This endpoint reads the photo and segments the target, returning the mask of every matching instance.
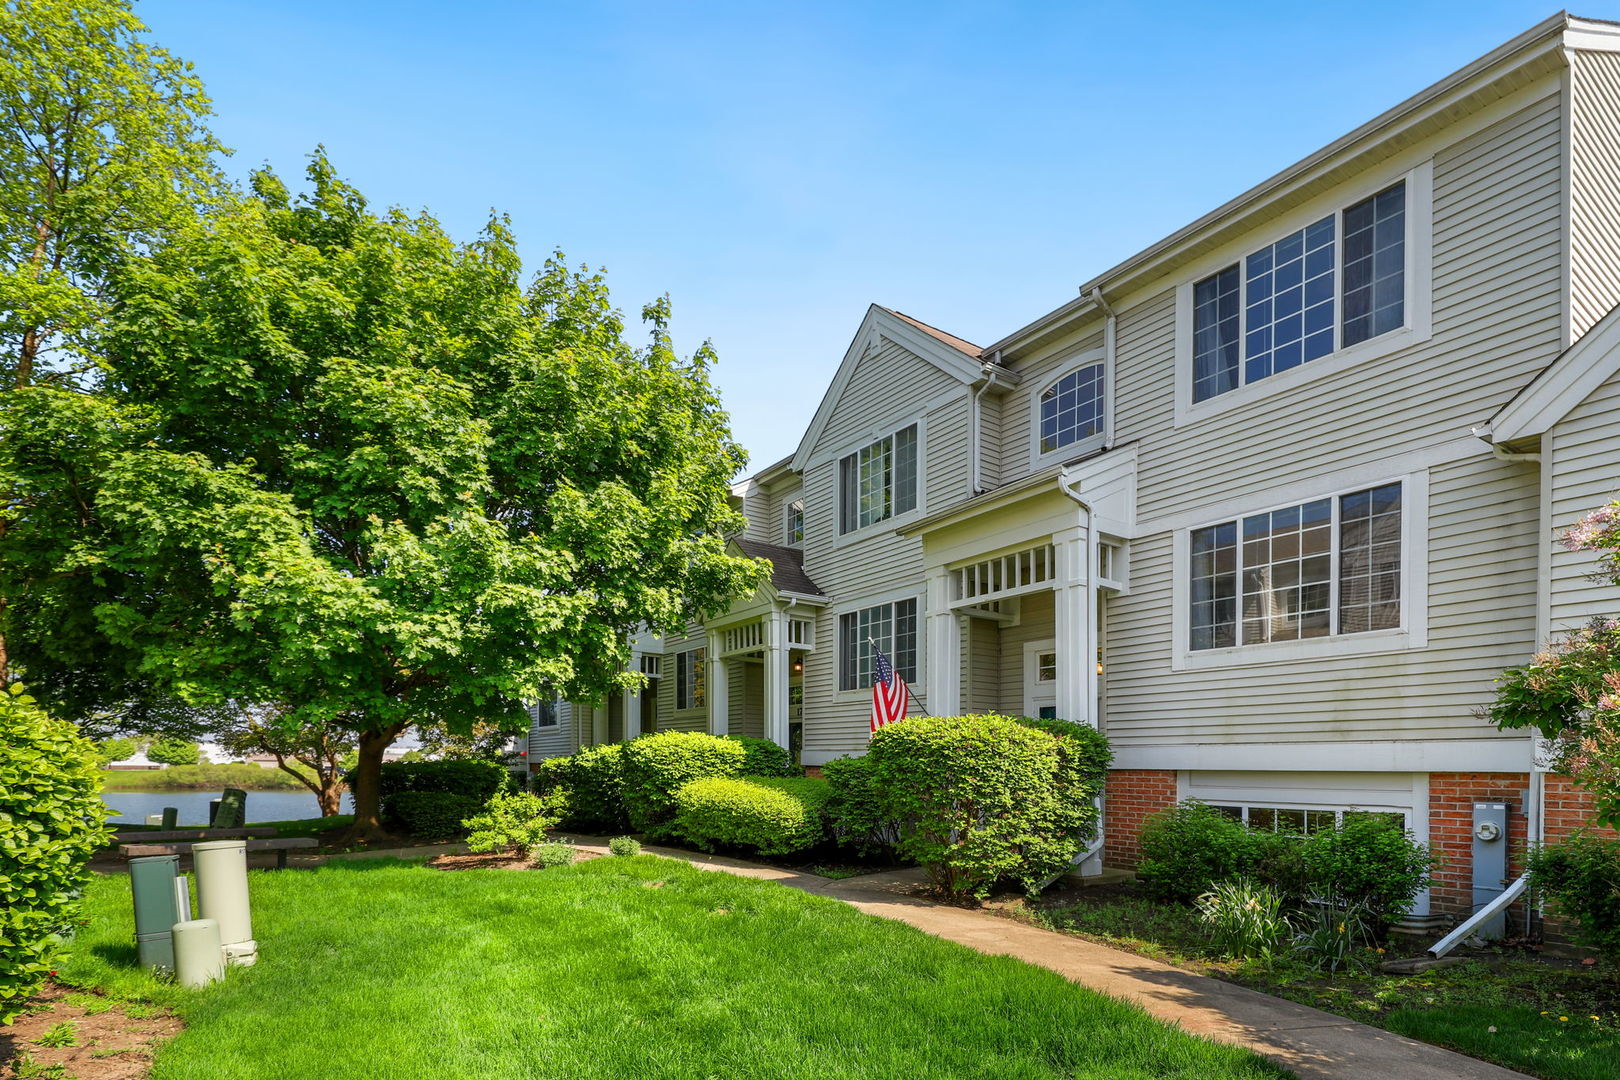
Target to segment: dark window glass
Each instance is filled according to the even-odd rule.
[[[1405,188],[1404,181],[1344,210],[1344,301],[1342,345],[1349,346],[1404,326],[1405,260]]]
[[[1040,402],[1041,432],[1040,451],[1046,453],[1102,433],[1104,425],[1105,395],[1104,365],[1096,364],[1066,374],[1043,393]]]
[[[1194,285],[1193,372],[1193,401],[1198,402],[1237,388],[1239,375],[1240,300],[1239,295],[1240,280],[1238,267],[1232,266]]]

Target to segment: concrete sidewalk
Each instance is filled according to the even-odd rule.
[[[919,869],[839,880],[675,849],[647,846],[643,851],[682,860],[700,868],[765,880],[843,901],[866,913],[896,920],[984,953],[1006,955],[1052,970],[1079,984],[1137,1004],[1153,1016],[1192,1033],[1249,1048],[1285,1066],[1304,1080],[1530,1080],[1523,1074],[1299,1004],[1068,935],[1024,925],[996,915],[940,904],[909,894],[925,878]],[[606,843],[580,838],[578,847],[593,854],[607,854]]]

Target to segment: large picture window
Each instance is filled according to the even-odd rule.
[[[1069,372],[1046,389],[1040,397],[1040,452],[1044,454],[1103,434],[1105,419],[1105,369],[1103,364],[1097,363]]]
[[[1405,326],[1407,183],[1403,180],[1247,255],[1244,259],[1201,280],[1193,285],[1192,399],[1195,404]]]
[[[1202,650],[1393,629],[1401,626],[1402,527],[1402,484],[1395,483],[1255,514],[1191,531],[1189,647]]]
[[[840,690],[868,689],[872,684],[874,660],[872,642],[889,657],[895,669],[909,685],[917,682],[918,623],[916,599],[907,599],[878,605],[840,615],[839,623],[840,671]]]
[[[918,428],[912,424],[840,459],[840,533],[848,533],[916,509],[918,482]]]
[[[698,648],[676,653],[675,689],[676,709],[681,710],[701,708],[705,703],[705,649]]]

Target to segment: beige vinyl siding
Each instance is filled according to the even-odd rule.
[[[553,757],[565,756],[574,752],[578,745],[572,703],[560,702],[558,708],[558,724],[541,728],[538,723],[538,707],[530,706],[531,724],[528,741],[528,760],[531,764]]]
[[[961,668],[965,681],[961,701],[968,712],[994,712],[1000,708],[1002,681],[1001,675],[999,629],[995,622],[979,619],[966,619],[963,624],[962,639],[963,656]]]
[[[1018,390],[1014,390],[998,397],[988,392],[982,395],[980,401],[980,490],[988,490],[1000,485],[1009,474],[1004,461],[1004,433],[1003,412],[1007,397],[1017,397]]]
[[[1430,470],[1428,545],[1428,647],[1399,652],[1177,672],[1171,669],[1171,621],[1187,617],[1172,606],[1172,538],[1168,531],[1141,538],[1133,544],[1131,593],[1110,599],[1106,680],[1108,731],[1119,747],[1229,742],[1386,741],[1393,739],[1478,739],[1499,735],[1473,712],[1490,701],[1496,674],[1527,656],[1534,646],[1536,541],[1539,513],[1539,484],[1533,468],[1498,462],[1482,446],[1480,455]]]
[[[1550,462],[1553,537],[1546,539],[1553,547],[1550,589],[1550,625],[1554,631],[1573,628],[1598,615],[1620,616],[1620,588],[1589,579],[1596,566],[1594,552],[1569,552],[1555,539],[1585,514],[1620,497],[1620,375],[1612,376],[1566,417],[1544,438],[1543,453]]]
[[[1557,354],[1562,339],[1560,104],[1554,95],[1435,155],[1434,175],[1432,336],[1428,341],[1177,427],[1166,426],[1164,408],[1174,395],[1173,326],[1157,298],[1120,315],[1120,336],[1134,343],[1119,356],[1121,399],[1118,431],[1122,438],[1141,437],[1138,514],[1144,519],[1254,491],[1457,438],[1491,415]],[[1147,403],[1157,419],[1151,427],[1140,424],[1134,412]],[[1158,339],[1142,333],[1151,323]],[[1331,356],[1312,363],[1332,365]]]
[[[803,485],[796,483],[789,487],[782,487],[770,496],[771,514],[771,524],[762,537],[767,542],[784,546],[795,547],[799,546],[787,532],[787,508],[793,502],[803,498]]]
[[[1571,54],[1570,249],[1571,323],[1572,339],[1580,336],[1620,301],[1620,55],[1577,51]]]
[[[762,663],[742,658],[730,660],[729,685],[730,689],[728,734],[763,738],[764,699],[763,684],[764,668]]]
[[[676,711],[676,666],[679,653],[692,649],[706,647],[706,633],[694,630],[684,637],[666,638],[661,666],[661,677],[658,681],[658,731],[708,731],[707,708]]]
[[[927,513],[966,498],[969,481],[969,388],[935,365],[886,340],[858,362],[815,447],[803,479],[806,508],[805,571],[833,600],[817,621],[817,649],[804,655],[804,753],[809,761],[865,752],[870,712],[869,687],[847,692],[838,691],[838,614],[844,611],[908,594],[919,599],[919,678],[911,687],[919,702],[926,708],[922,663],[926,636],[920,539],[899,536],[887,522],[843,537],[838,534],[838,455],[913,421],[923,421],[919,507]]]

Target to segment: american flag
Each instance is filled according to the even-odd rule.
[[[872,732],[885,725],[904,718],[907,712],[909,700],[909,687],[894,669],[888,657],[873,642],[872,646],[874,654],[874,670],[873,699],[870,726]]]

